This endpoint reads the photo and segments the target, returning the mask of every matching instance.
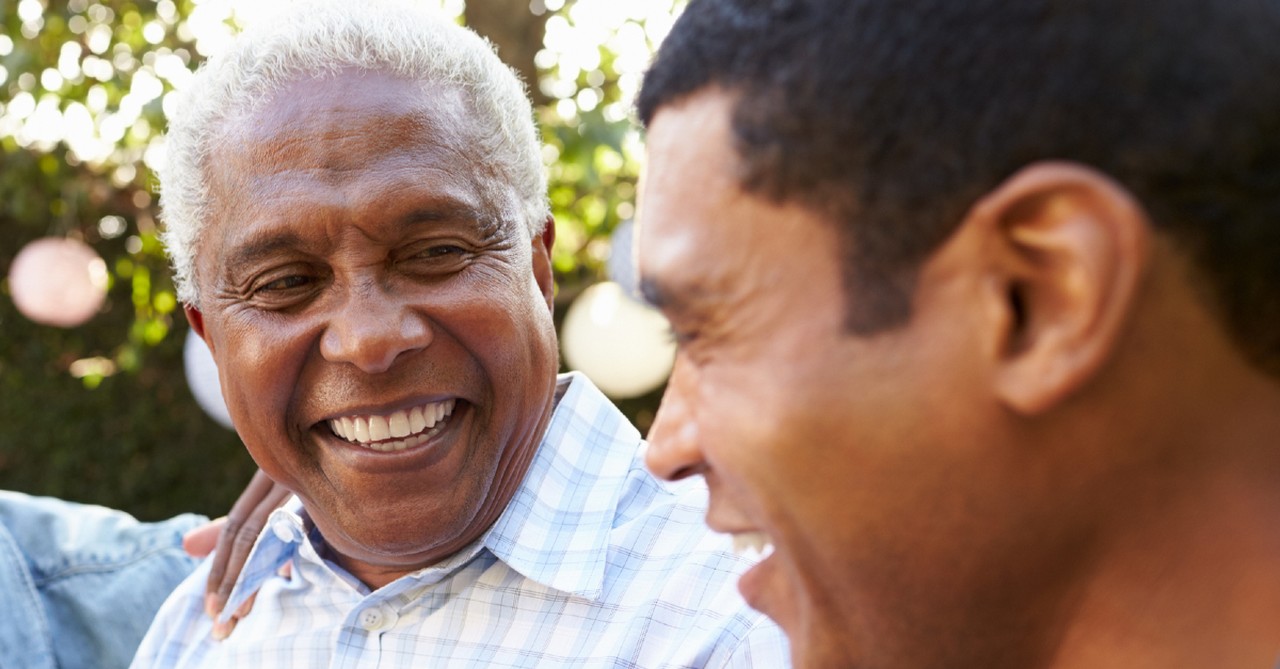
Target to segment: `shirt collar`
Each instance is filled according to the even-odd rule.
[[[508,506],[483,539],[484,546],[505,563],[526,577],[546,586],[592,600],[602,595],[610,537],[622,492],[642,441],[638,431],[586,377],[577,372],[560,376],[563,393],[524,480]]]
[[[602,595],[610,536],[622,491],[642,441],[638,431],[587,378],[579,373],[560,375],[556,392],[562,395],[522,483],[501,516],[478,543],[522,575],[545,586],[588,599],[595,599]],[[301,502],[295,497],[271,514],[251,553],[221,616],[224,620],[301,550],[304,557],[320,561],[311,544],[301,539],[312,531]],[[475,543],[462,551],[470,553],[477,548]],[[438,571],[444,563],[426,569]],[[455,555],[444,562],[453,564]]]
[[[307,530],[303,517],[303,505],[297,496],[291,496],[284,505],[271,513],[263,530],[259,535],[230,594],[227,604],[219,616],[219,620],[226,622],[252,594],[256,593],[267,579],[279,573],[282,567],[292,559],[298,551],[301,539]]]

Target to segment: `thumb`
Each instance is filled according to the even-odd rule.
[[[183,550],[193,557],[200,558],[207,557],[215,548],[222,526],[226,524],[227,519],[223,517],[208,522],[189,531],[183,536],[182,543]]]

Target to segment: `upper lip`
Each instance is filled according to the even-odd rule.
[[[735,523],[733,524],[717,521],[708,516],[706,522],[709,528],[714,532],[729,535],[755,534],[756,533],[768,536],[769,532],[758,527],[748,525],[744,523]]]
[[[709,525],[709,528],[714,532],[734,536],[738,535],[759,534],[767,536],[770,534],[762,529],[747,527],[740,527],[733,529],[724,529],[715,526]]]
[[[733,535],[759,533],[771,536],[769,532],[758,525],[743,512],[725,503],[717,503],[714,495],[705,519],[707,525],[714,532],[722,534]]]

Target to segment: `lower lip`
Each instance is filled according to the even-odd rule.
[[[770,574],[775,570],[774,555],[770,555],[756,564],[740,576],[738,582],[738,589],[744,600],[754,609],[764,612],[765,598],[765,593]]]

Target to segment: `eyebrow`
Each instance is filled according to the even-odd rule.
[[[397,223],[402,229],[421,223],[456,221],[473,222],[484,241],[489,241],[501,235],[503,231],[503,219],[485,210],[452,198],[442,198],[438,201],[413,210],[399,218]]]
[[[474,222],[482,237],[487,240],[498,236],[503,230],[502,220],[488,212],[470,205],[452,200],[443,202],[438,206],[426,207],[414,210],[400,219],[399,224],[404,227],[420,223],[464,220]]]
[[[281,251],[296,248],[302,244],[302,239],[292,232],[284,232],[253,239],[248,243],[240,246],[235,249],[228,260],[227,267],[231,267],[255,264],[275,256]]]
[[[399,222],[402,226],[423,222],[432,222],[454,220],[473,220],[482,225],[486,230],[494,225],[491,217],[474,207],[454,200],[448,200],[435,205],[418,208],[400,217]]]

